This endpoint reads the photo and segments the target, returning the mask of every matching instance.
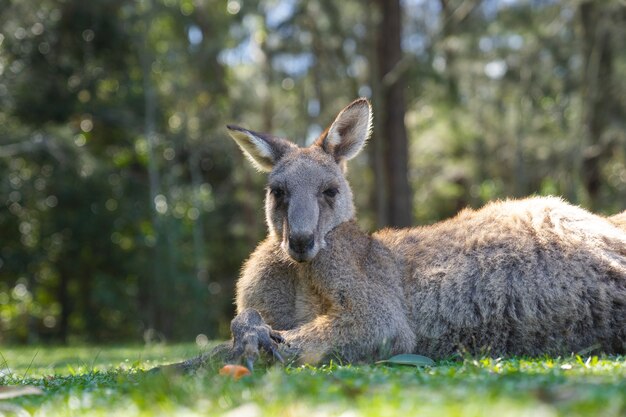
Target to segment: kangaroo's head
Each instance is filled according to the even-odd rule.
[[[366,99],[360,98],[342,110],[327,130],[309,147],[301,148],[288,141],[269,134],[255,132],[234,126],[228,126],[230,134],[256,168],[269,173],[266,201],[266,217],[270,232],[281,240],[281,248],[295,261],[302,262],[311,261],[326,244],[325,239],[326,234],[340,224],[354,218],[355,212],[351,190],[345,178],[346,161],[356,156],[363,147],[371,131],[371,107]]]

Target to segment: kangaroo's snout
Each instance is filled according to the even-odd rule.
[[[307,262],[312,260],[316,255],[320,247],[316,243],[314,234],[310,233],[290,233],[287,239],[283,241],[282,246],[293,260],[300,262]]]
[[[308,187],[301,186],[292,186],[289,201],[284,204],[288,205],[286,212],[286,218],[283,219],[282,243],[282,247],[292,259],[298,262],[307,262],[312,260],[316,256],[319,249],[320,238],[319,233],[320,216],[321,212],[318,199],[313,191]],[[305,167],[300,167],[313,177],[314,172],[310,173]]]
[[[295,253],[299,255],[304,255],[313,249],[315,244],[314,234],[295,234],[289,236],[289,249]]]

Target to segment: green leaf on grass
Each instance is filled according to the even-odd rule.
[[[410,354],[400,354],[392,357],[388,359],[384,360],[377,361],[376,364],[406,365],[419,367],[420,366],[432,366],[436,363],[431,359],[422,355]]]

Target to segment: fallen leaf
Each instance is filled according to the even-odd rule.
[[[45,392],[39,388],[34,386],[26,385],[20,385],[16,386],[0,386],[0,400],[4,400],[27,395],[41,395]]]
[[[431,359],[422,355],[410,354],[400,354],[392,357],[388,359],[384,360],[377,361],[376,364],[395,364],[400,365],[423,366],[432,366],[436,363]]]
[[[247,375],[251,374],[249,370],[244,366],[228,364],[224,366],[219,370],[219,374],[223,376],[230,376],[234,379],[237,380]]]

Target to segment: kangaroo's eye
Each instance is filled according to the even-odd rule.
[[[326,196],[331,198],[335,197],[338,193],[339,192],[337,188],[329,188],[325,190],[324,189],[323,194]]]
[[[276,199],[280,199],[280,198],[284,197],[285,193],[283,189],[279,188],[272,188],[270,192]]]

